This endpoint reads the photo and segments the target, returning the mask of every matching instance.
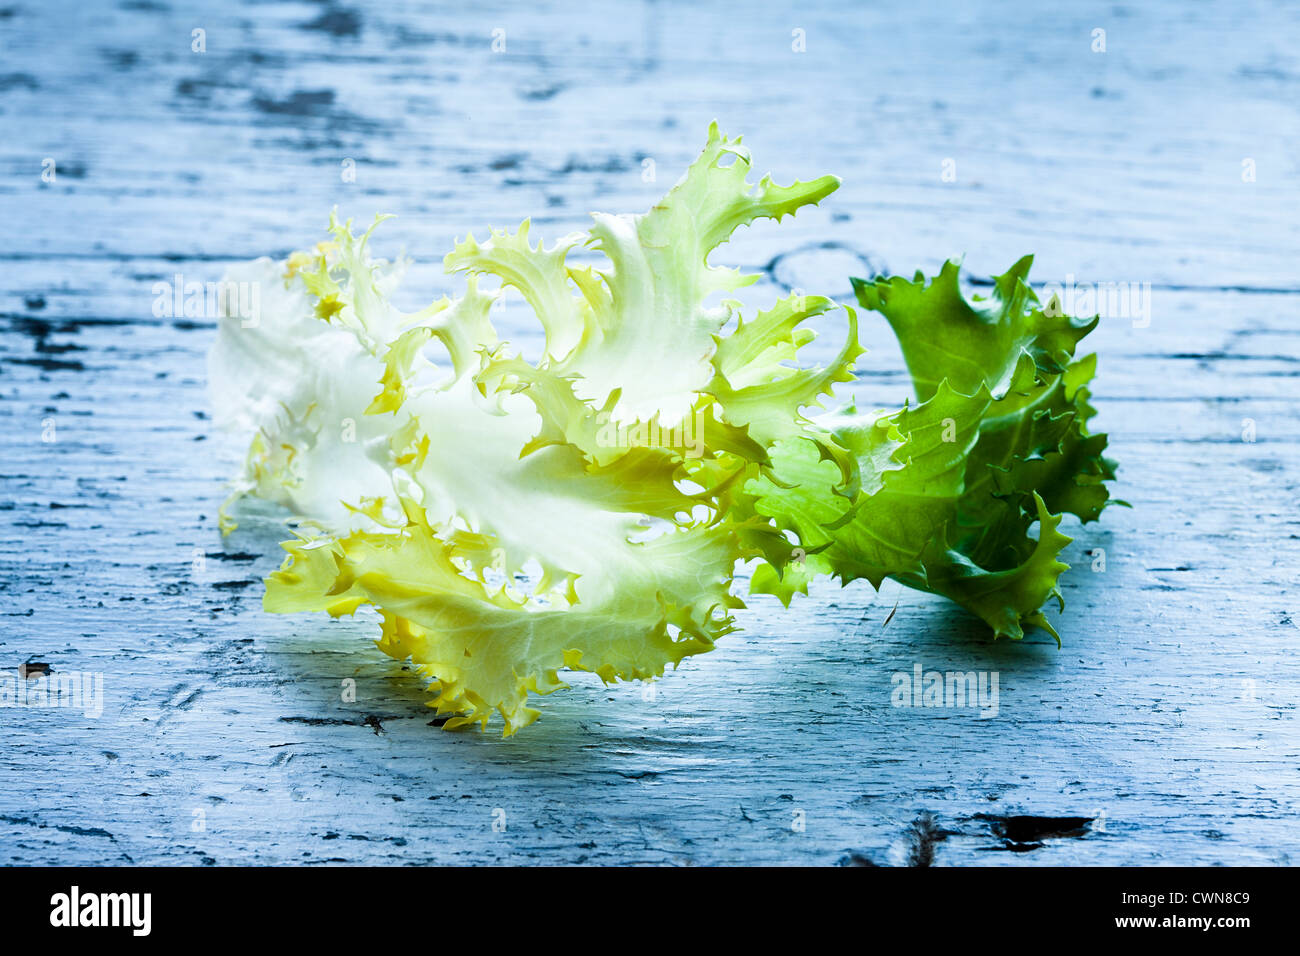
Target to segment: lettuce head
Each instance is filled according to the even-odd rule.
[[[963,295],[954,261],[933,277],[854,279],[857,305],[883,316],[900,341],[916,395],[899,409],[814,413],[838,383],[851,381],[859,354],[857,311],[844,305],[845,340],[826,367],[809,367],[799,359],[821,321],[841,308],[822,296],[792,295],[751,316],[730,295],[759,278],[709,262],[738,227],[817,204],[840,185],[833,175],[785,186],[749,180],[751,156],[712,125],[704,151],[665,198],[641,216],[593,214],[590,229],[545,243],[532,238],[530,223],[457,242],[443,262],[462,290],[409,313],[393,303],[407,263],[371,258],[369,242],[382,217],[361,235],[332,215],[327,240],[278,262],[265,258],[232,270],[227,281],[257,283],[260,315],[224,315],[208,364],[215,419],[249,443],[220,522],[229,532],[245,496],[274,502],[293,514],[284,564],[268,578],[263,606],[272,612],[378,613],[380,650],[412,664],[426,678],[448,727],[488,723],[496,713],[507,736],[539,716],[528,700],[563,687],[562,671],[591,671],[605,681],[655,678],[735,630],[733,578],[738,562],[755,561],[750,590],[790,600],[820,574],[880,584],[887,578],[952,599],[1009,639],[1037,626],[1057,635],[1041,607],[1060,596],[1064,513],[1092,522],[1111,501],[1105,483],[1116,475],[1102,435],[1088,430],[1095,355],[1077,356],[1080,341],[1097,323],[1064,316],[1055,300],[1043,307],[1028,284],[1029,256],[995,279],[987,296]],[[531,359],[500,337],[492,314],[508,286],[522,296],[544,343]]]

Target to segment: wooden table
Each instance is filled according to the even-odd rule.
[[[1300,538],[1300,224],[1300,9],[1291,3],[947,4],[847,12],[838,4],[751,4],[734,16],[694,3],[643,2],[618,13],[581,3],[340,5],[340,3],[13,3],[0,10],[0,263],[0,665],[104,674],[103,716],[32,707],[0,710],[0,863],[53,863],[1283,864],[1300,845],[1297,716]],[[980,278],[1034,251],[1038,282],[1150,282],[1150,324],[1110,314],[1088,342],[1101,356],[1094,400],[1122,467],[1115,493],[1133,504],[1073,533],[1060,651],[1046,634],[998,645],[960,610],[897,586],[823,584],[788,612],[764,597],[740,614],[744,631],[665,678],[648,699],[638,684],[606,688],[588,674],[542,703],[543,719],[512,739],[436,730],[417,681],[370,646],[375,621],[263,615],[260,578],[278,563],[273,515],[221,541],[214,516],[232,465],[210,429],[203,357],[214,335],[212,317],[155,317],[154,283],[218,279],[227,263],[314,244],[333,204],[359,220],[396,212],[376,240],[380,253],[413,255],[407,307],[460,287],[439,266],[454,237],[532,218],[534,234],[553,238],[584,226],[588,210],[644,211],[698,152],[713,117],[781,181],[836,172],[845,185],[818,209],[744,232],[714,260],[764,271],[747,301],[763,305],[791,286],[849,298],[849,273],[930,271],[955,254]],[[998,672],[1000,712],[891,707],[891,674],[928,669]],[[895,406],[908,394],[900,357],[882,320],[868,315],[857,395],[862,403]],[[525,344],[533,327],[516,302],[503,322]],[[829,356],[839,329],[831,326],[814,351]],[[339,699],[343,679],[358,680],[356,703]]]

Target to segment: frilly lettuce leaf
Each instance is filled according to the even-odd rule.
[[[786,605],[818,573],[834,574],[844,583],[864,577],[878,588],[885,577],[950,598],[988,622],[995,635],[1021,639],[1027,626],[1039,626],[1058,636],[1040,608],[1049,598],[1065,604],[1056,583],[1067,566],[1058,556],[1071,539],[1058,531],[1064,511],[1094,521],[1109,501],[1105,481],[1114,478],[1114,463],[1103,456],[1107,436],[1087,431],[1093,413],[1086,384],[1095,372],[1095,355],[1075,359],[1077,344],[1097,324],[1065,317],[1055,301],[1043,310],[1027,281],[1031,258],[1027,256],[995,280],[990,296],[967,299],[958,286],[958,263],[947,262],[936,278],[853,280],[859,304],[883,314],[899,339],[919,403],[891,413],[862,414],[853,409],[817,418],[814,435],[782,441],[772,453],[773,468],[749,484],[752,509],[799,536],[800,549],[791,563],[762,565],[752,578],[751,591],[777,594]],[[846,495],[844,474],[827,447],[847,453],[856,465],[860,488]]]
[[[1064,513],[1091,522],[1109,504],[1106,436],[1088,431],[1095,355],[1075,357],[1080,341],[1097,324],[1066,318],[1055,301],[1042,309],[1028,283],[1029,257],[995,279],[989,296],[964,297],[953,261],[932,278],[853,280],[859,306],[883,314],[900,341],[917,396],[898,411],[812,413],[839,383],[851,381],[859,354],[857,312],[845,306],[847,336],[827,368],[800,368],[800,352],[835,303],[821,296],[792,295],[749,317],[727,296],[758,278],[708,263],[712,252],[744,224],[787,216],[835,190],[834,176],[783,186],[749,183],[750,154],[713,125],[703,154],[662,201],[640,216],[593,215],[593,227],[546,245],[532,237],[530,223],[458,241],[443,261],[447,273],[464,275],[464,292],[408,314],[392,304],[407,263],[373,259],[367,249],[376,224],[360,236],[331,216],[328,240],[278,263],[262,258],[227,275],[261,287],[260,321],[225,315],[208,364],[215,419],[249,441],[245,462],[221,515],[224,532],[233,529],[239,500],[249,495],[285,506],[295,517],[285,563],[267,580],[266,610],[344,615],[370,605],[380,616],[379,647],[427,677],[447,727],[487,723],[499,712],[507,736],[538,717],[528,698],[564,687],[561,671],[592,671],[605,680],[652,679],[735,629],[733,575],[737,562],[760,558],[750,589],[789,601],[818,573],[880,585],[885,578],[951,598],[1012,639],[1036,625],[1056,634],[1041,608],[1059,593]],[[507,285],[520,293],[546,336],[541,357],[530,361],[499,338],[491,312]],[[597,257],[595,265],[569,262],[576,249]]]
[[[807,428],[804,412],[849,377],[858,349],[853,311],[846,343],[829,369],[805,371],[788,364],[812,336],[804,324],[834,308],[824,297],[791,297],[745,322],[735,301],[705,302],[756,280],[707,261],[736,228],[760,218],[779,219],[828,195],[839,183],[833,176],[787,186],[747,182],[750,154],[713,125],[704,152],[668,196],[640,217],[595,215],[592,229],[547,246],[530,238],[530,225],[458,242],[443,264],[466,275],[465,294],[404,314],[390,300],[404,265],[369,258],[369,236],[331,218],[331,240],[278,264],[261,259],[238,274],[263,284],[261,322],[250,329],[234,315],[223,318],[209,364],[214,404],[221,422],[253,438],[222,525],[232,527],[236,500],[249,494],[282,504],[300,518],[283,567],[267,580],[267,611],[348,614],[367,604],[381,613],[381,650],[412,662],[432,683],[438,712],[458,715],[445,726],[486,722],[497,711],[508,735],[537,717],[527,698],[560,688],[562,669],[593,671],[605,680],[654,678],[734,629],[732,579],[736,562],[757,556],[781,565],[793,544],[763,516],[735,506],[745,484],[771,467],[770,448]],[[497,338],[490,311],[504,285],[519,290],[545,332],[545,354],[530,362]],[[569,265],[567,254],[582,246],[602,255],[600,266]]]

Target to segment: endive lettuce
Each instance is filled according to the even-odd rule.
[[[674,189],[644,216],[595,215],[592,229],[547,246],[530,242],[529,225],[458,243],[445,260],[446,269],[466,274],[464,295],[405,315],[390,300],[403,267],[368,258],[370,232],[354,237],[350,225],[331,221],[331,241],[279,264],[264,260],[229,278],[277,286],[254,328],[232,315],[223,320],[209,366],[220,418],[255,435],[235,491],[282,503],[303,519],[284,566],[267,581],[266,610],[347,613],[372,604],[382,616],[381,650],[414,663],[434,684],[438,712],[456,714],[447,727],[503,716],[507,735],[537,717],[526,697],[561,687],[560,669],[592,670],[605,680],[652,678],[733,629],[731,583],[736,562],[755,556],[782,565],[793,545],[764,518],[729,507],[740,488],[769,464],[768,447],[807,425],[800,412],[850,376],[859,348],[851,309],[845,343],[832,367],[808,373],[784,365],[810,338],[801,324],[832,309],[830,299],[812,296],[789,297],[724,334],[738,303],[707,303],[758,278],[708,264],[708,256],[738,228],[760,218],[781,219],[838,188],[834,176],[784,186],[748,183],[749,154],[712,127],[704,152]],[[545,354],[531,363],[499,341],[489,312],[499,293],[481,288],[482,276],[519,290],[545,331]],[[604,256],[597,266],[569,265],[566,255],[584,245]]]
[[[369,258],[369,237],[331,218],[329,240],[282,263],[262,259],[227,276],[262,286],[260,322],[225,316],[209,364],[217,420],[251,438],[245,464],[221,518],[228,531],[235,501],[248,494],[284,505],[298,518],[286,561],[268,580],[264,606],[271,611],[380,612],[382,651],[413,663],[430,681],[449,728],[502,715],[506,735],[536,718],[527,697],[562,687],[562,669],[593,671],[605,680],[653,678],[734,629],[733,572],[739,561],[759,559],[750,588],[789,601],[817,574],[900,582],[947,596],[986,620],[997,635],[1019,638],[1031,624],[1053,630],[1039,608],[1059,591],[1062,512],[1092,521],[1107,502],[1105,437],[1087,432],[1094,357],[1074,358],[1078,341],[1094,326],[1040,308],[1027,283],[1028,258],[997,279],[989,299],[965,299],[952,262],[935,279],[854,281],[859,305],[884,314],[901,341],[919,402],[891,412],[804,415],[852,375],[858,355],[857,313],[845,306],[846,339],[827,368],[799,368],[799,352],[816,334],[807,325],[837,308],[823,296],[791,296],[750,317],[725,296],[757,279],[707,262],[737,227],[819,202],[839,186],[832,176],[786,186],[748,182],[750,155],[712,126],[704,152],[667,196],[643,216],[594,215],[592,228],[547,246],[531,241],[529,225],[459,242],[443,261],[448,273],[464,273],[464,294],[406,314],[391,303],[405,265]],[[507,285],[521,293],[546,337],[542,354],[531,362],[498,338],[491,310]],[[569,261],[575,249],[600,257],[594,266]]]

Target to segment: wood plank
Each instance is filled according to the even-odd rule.
[[[56,673],[103,672],[107,705],[98,720],[60,709],[1,710],[0,862],[115,863],[915,863],[929,847],[937,864],[1294,863],[1300,810],[1296,721],[1300,470],[1296,156],[1299,10],[1264,3],[1025,9],[1007,3],[889,12],[771,4],[742,18],[682,3],[647,3],[621,18],[582,4],[482,5],[427,14],[416,3],[338,9],[291,3],[21,7],[0,21],[0,198],[12,224],[0,241],[0,667],[47,661]],[[392,211],[380,248],[412,254],[408,306],[457,287],[438,267],[454,236],[532,219],[551,238],[583,226],[587,210],[637,211],[651,204],[693,156],[715,116],[781,181],[836,171],[846,183],[821,209],[747,231],[718,260],[767,272],[744,297],[752,308],[796,285],[846,298],[848,270],[908,272],[963,252],[977,277],[1035,251],[1039,280],[1151,282],[1151,326],[1110,315],[1088,343],[1101,358],[1095,401],[1122,468],[1117,494],[1135,505],[1071,533],[1062,650],[1044,635],[993,645],[977,622],[940,601],[897,587],[820,585],[789,612],[761,597],[740,618],[745,630],[644,692],[579,675],[514,739],[437,731],[410,674],[369,647],[374,621],[263,615],[260,577],[277,564],[274,514],[221,541],[214,515],[230,465],[209,425],[203,363],[212,320],[155,319],[151,285],[174,274],[215,279],[230,261],[314,243],[332,203],[360,219]],[[923,669],[998,672],[1000,713],[891,706],[892,675]],[[901,359],[882,322],[866,322],[861,377],[844,395],[893,406],[907,393]],[[1006,823],[1014,816],[1091,818],[1082,834],[1033,836]],[[516,343],[536,347],[536,331],[517,301],[500,320]],[[841,326],[831,319],[812,354],[828,357]],[[207,29],[208,53],[189,52],[192,28]],[[58,182],[40,183],[43,157],[57,159]],[[1090,52],[1092,28],[1107,29],[1108,52]],[[491,31],[506,28],[507,54],[491,54]],[[808,53],[790,52],[793,29],[806,29]],[[346,157],[357,159],[358,183],[338,178]],[[1257,160],[1257,182],[1241,182],[1242,158]],[[957,182],[940,181],[941,161],[956,159]],[[340,699],[343,680],[358,681],[356,704]],[[1106,572],[1090,571],[1094,549],[1106,549]]]

